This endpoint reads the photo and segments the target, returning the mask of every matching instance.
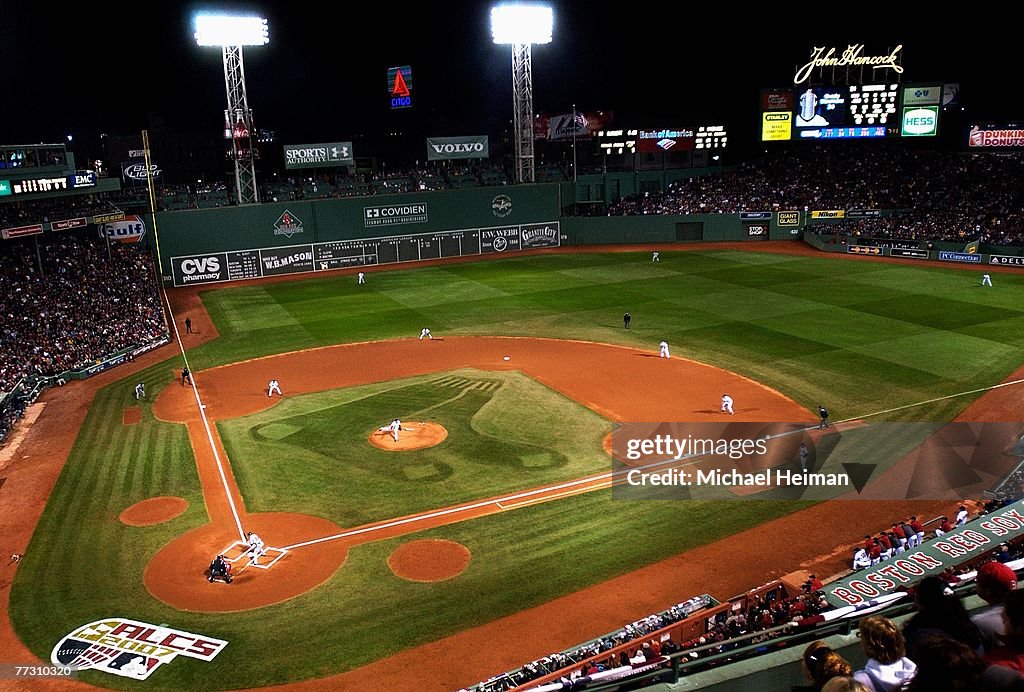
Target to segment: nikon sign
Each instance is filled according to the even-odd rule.
[[[351,142],[328,143],[299,145],[284,145],[285,170],[326,167],[354,166],[354,161]]]
[[[466,159],[475,158],[488,158],[489,154],[488,139],[486,135],[476,136],[427,138],[427,159],[431,161],[438,160]]]

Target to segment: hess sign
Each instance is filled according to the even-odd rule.
[[[412,73],[411,66],[407,66],[392,67],[387,70],[387,85],[390,101],[390,109],[396,109],[409,108],[413,106],[412,99]]]

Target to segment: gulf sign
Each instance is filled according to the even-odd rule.
[[[124,243],[137,243],[141,242],[145,235],[146,229],[144,222],[138,215],[126,215],[123,220],[99,225],[99,234],[101,238],[106,238],[112,241]]]

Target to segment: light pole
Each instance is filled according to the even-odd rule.
[[[252,144],[253,128],[252,115],[248,105],[245,83],[242,46],[266,45],[269,41],[267,20],[259,17],[206,14],[198,14],[195,19],[195,38],[199,46],[216,46],[222,48],[227,99],[227,113],[233,124],[231,140],[235,171],[236,192],[238,204],[259,203],[259,191],[256,183],[254,154]]]
[[[552,37],[553,13],[550,6],[519,4],[505,4],[493,7],[491,11],[492,38],[495,44],[510,44],[512,48],[513,124],[515,135],[515,172],[516,182],[535,182],[531,45],[551,43]]]

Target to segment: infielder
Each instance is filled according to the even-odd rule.
[[[425,337],[431,340],[433,338],[429,328],[424,327],[421,331],[419,338],[421,341]]]
[[[663,357],[667,359],[670,358],[669,347],[668,343],[665,340],[660,343],[660,357]]]
[[[357,278],[358,276],[357,284],[365,284],[365,276],[364,272],[358,272]]]
[[[981,286],[987,286],[992,287],[993,285],[991,279],[990,274],[986,273],[987,274],[983,274],[982,279]]]
[[[278,382],[276,379],[272,379],[268,384],[268,397],[272,396],[272,394],[276,392],[279,396],[283,397],[283,395]]]
[[[258,566],[258,558],[266,554],[265,544],[259,536],[252,532],[247,532],[247,540],[249,547],[247,552],[251,553],[250,564]]]
[[[722,395],[721,410],[723,412],[727,412],[731,415],[734,415],[733,405],[733,401],[732,397],[727,394]]]

